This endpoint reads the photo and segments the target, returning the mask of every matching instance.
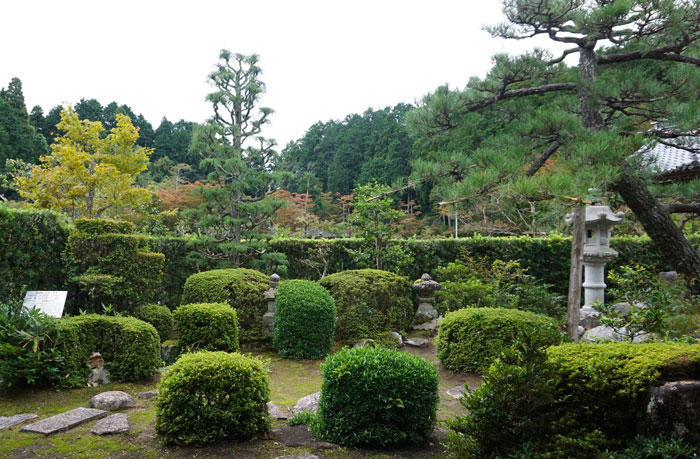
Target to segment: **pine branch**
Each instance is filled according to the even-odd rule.
[[[562,143],[558,140],[549,145],[541,155],[535,160],[531,166],[527,171],[525,175],[528,177],[535,175],[540,168],[544,165],[551,155],[555,153]]]
[[[674,203],[670,204],[660,205],[660,208],[665,212],[669,214],[678,213],[691,213],[700,214],[700,202],[696,202],[694,203]]]

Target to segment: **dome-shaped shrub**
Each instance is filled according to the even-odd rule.
[[[441,322],[436,342],[437,356],[445,367],[452,371],[483,373],[497,357],[517,339],[526,336],[537,336],[537,341],[542,343],[557,344],[562,341],[562,334],[554,320],[547,316],[514,309],[494,308],[465,308],[447,314]]]
[[[135,317],[154,326],[158,332],[161,342],[165,341],[169,339],[174,327],[174,323],[173,314],[167,306],[155,304],[148,304],[137,308],[134,314]]]
[[[191,275],[186,281],[184,286],[181,304],[198,303],[227,303],[236,310],[240,328],[240,341],[245,342],[260,340],[264,338],[262,326],[262,316],[267,310],[267,304],[263,294],[269,289],[269,278],[261,272],[249,269],[237,268],[239,269],[221,269],[202,272]]]
[[[199,303],[197,304],[189,304],[178,307],[174,313],[177,329],[179,333],[178,344],[179,348],[184,351],[201,350],[232,352],[239,350],[239,333],[237,315],[236,311],[227,304],[223,303]]]
[[[414,318],[415,308],[412,298],[411,284],[407,278],[389,272],[373,269],[345,271],[327,276],[319,283],[328,290],[335,301],[338,316],[335,335],[336,339],[342,342],[351,344],[362,338],[372,338],[385,331],[404,331],[409,328]]]
[[[315,431],[323,439],[343,445],[368,445],[385,447],[403,443],[422,443],[431,435],[436,419],[439,375],[435,367],[425,360],[413,354],[379,347],[356,348],[342,350],[328,357],[322,367],[323,381]]]
[[[274,329],[273,334],[273,345],[281,357],[300,359],[316,359],[324,357],[332,351],[336,311],[333,299],[327,291],[316,282],[305,280],[289,280],[281,283],[276,296]]]
[[[156,429],[166,443],[189,444],[205,444],[226,439],[239,440],[249,439],[257,433],[269,430],[270,423],[266,404],[269,398],[269,386],[268,375],[264,365],[260,360],[235,353],[215,352],[199,352],[182,355],[163,376],[158,388],[156,407]]]

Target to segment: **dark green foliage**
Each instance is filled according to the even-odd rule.
[[[136,306],[155,300],[160,289],[165,258],[163,254],[150,252],[150,239],[145,236],[129,234],[117,234],[112,231],[133,229],[133,225],[129,223],[104,220],[79,220],[76,224],[77,230],[71,233],[66,244],[65,257],[68,278],[73,283],[72,299],[73,313],[78,307],[91,311],[100,311],[102,305],[112,305],[119,311],[133,311]]]
[[[71,387],[79,387],[84,386],[88,372],[87,359],[92,352],[100,352],[105,362],[105,368],[109,370],[111,380],[121,382],[139,381],[153,376],[161,365],[160,340],[157,331],[152,325],[132,317],[120,317],[92,314],[61,318],[58,323],[60,338],[58,347],[64,359],[62,370],[66,378],[65,385]]]
[[[307,425],[312,431],[317,422],[318,418],[316,414],[310,411],[301,411],[288,420],[287,423],[290,426],[303,425]]]
[[[415,310],[410,282],[404,277],[389,272],[371,269],[363,269],[340,272],[323,278],[319,283],[328,290],[335,301],[338,317],[335,334],[336,340],[352,345],[360,338],[372,338],[385,331],[406,331],[413,321]]]
[[[281,357],[299,359],[316,359],[324,357],[332,351],[335,325],[336,310],[333,299],[326,289],[314,282],[303,280],[289,280],[281,283],[276,296],[274,329],[273,334],[273,346]]]
[[[13,301],[8,303],[0,302],[0,386],[31,386],[38,387],[59,386],[62,377],[61,370],[63,359],[56,347],[58,338],[57,319],[48,316],[33,308],[29,309],[23,308],[21,301]]]
[[[239,331],[237,313],[232,307],[225,303],[198,303],[184,305],[177,308],[174,313],[174,317],[179,335],[178,342],[179,349],[183,351],[200,350],[232,352],[239,350]]]
[[[108,219],[94,219],[80,218],[75,221],[75,227],[77,231],[91,235],[108,234],[129,234],[133,233],[135,228],[134,224],[130,222]]]
[[[545,341],[528,337],[505,352],[489,369],[480,388],[466,397],[462,403],[470,414],[451,421],[448,447],[456,457],[599,457],[603,449],[616,450],[626,446],[643,428],[650,387],[672,380],[696,379],[700,373],[700,347],[696,344],[668,343],[650,343],[567,344],[548,348]],[[662,451],[663,442],[635,441],[629,448]]]
[[[680,438],[659,436],[649,438],[639,436],[634,439],[626,448],[620,451],[612,452],[606,450],[603,454],[603,458],[608,459],[652,459],[656,458],[671,459],[683,459],[698,458],[698,453],[695,447]]]
[[[155,304],[148,304],[140,307],[135,310],[134,315],[137,318],[154,326],[158,332],[161,342],[163,342],[169,339],[174,327],[174,321],[173,314],[167,306]]]
[[[61,256],[68,237],[69,229],[60,215],[54,212],[46,211],[12,209],[0,204],[0,299],[19,296],[24,290],[59,290],[65,288],[65,270]]]
[[[228,303],[236,312],[240,327],[240,341],[245,342],[263,339],[262,316],[268,310],[264,294],[269,288],[269,277],[262,273],[251,269],[237,268],[239,269],[223,269],[207,271],[191,275],[185,283],[182,298],[182,304],[205,302],[215,303],[220,302]]]
[[[266,404],[269,398],[269,381],[264,362],[235,353],[215,352],[198,352],[182,355],[163,377],[159,385],[156,406],[156,429],[166,443],[201,445],[223,440],[245,440],[269,429],[270,423]]]
[[[315,433],[325,440],[347,446],[364,445],[387,447],[405,443],[419,444],[428,440],[436,421],[436,414],[438,399],[438,372],[432,364],[413,354],[382,348],[346,348],[330,356],[322,366],[323,382],[318,411],[318,422],[314,427]]]
[[[446,314],[440,325],[436,341],[437,355],[443,365],[452,371],[484,373],[495,359],[515,342],[530,336],[535,337],[538,341],[551,345],[561,343],[562,334],[554,320],[547,316],[513,309],[495,308],[466,308]]]

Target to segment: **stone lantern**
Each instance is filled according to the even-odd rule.
[[[585,232],[583,252],[584,281],[582,285],[584,289],[584,305],[581,311],[581,319],[597,315],[591,306],[597,301],[602,304],[604,300],[605,278],[605,265],[619,254],[609,246],[612,226],[620,223],[625,213],[613,213],[609,206],[601,205],[600,198],[592,198],[592,205],[587,205],[585,211]],[[566,219],[567,223],[572,223],[573,214],[567,214]]]
[[[438,326],[437,322],[439,314],[433,305],[434,299],[434,292],[441,289],[441,284],[435,281],[425,272],[421,278],[414,283],[412,287],[416,294],[418,299],[419,305],[414,318],[413,329],[424,330],[435,330]]]
[[[271,336],[273,331],[275,311],[275,299],[278,285],[281,277],[275,273],[270,276],[269,283],[269,289],[264,294],[264,299],[266,300],[268,309],[264,314],[262,319],[263,321],[263,334],[267,336]]]

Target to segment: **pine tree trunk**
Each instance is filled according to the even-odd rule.
[[[700,293],[700,285],[697,281],[700,277],[700,257],[679,228],[662,208],[643,182],[638,178],[624,172],[613,185],[613,189],[619,193],[630,208],[635,214],[665,261],[679,273],[683,275],[690,281],[691,287],[695,293]]]

